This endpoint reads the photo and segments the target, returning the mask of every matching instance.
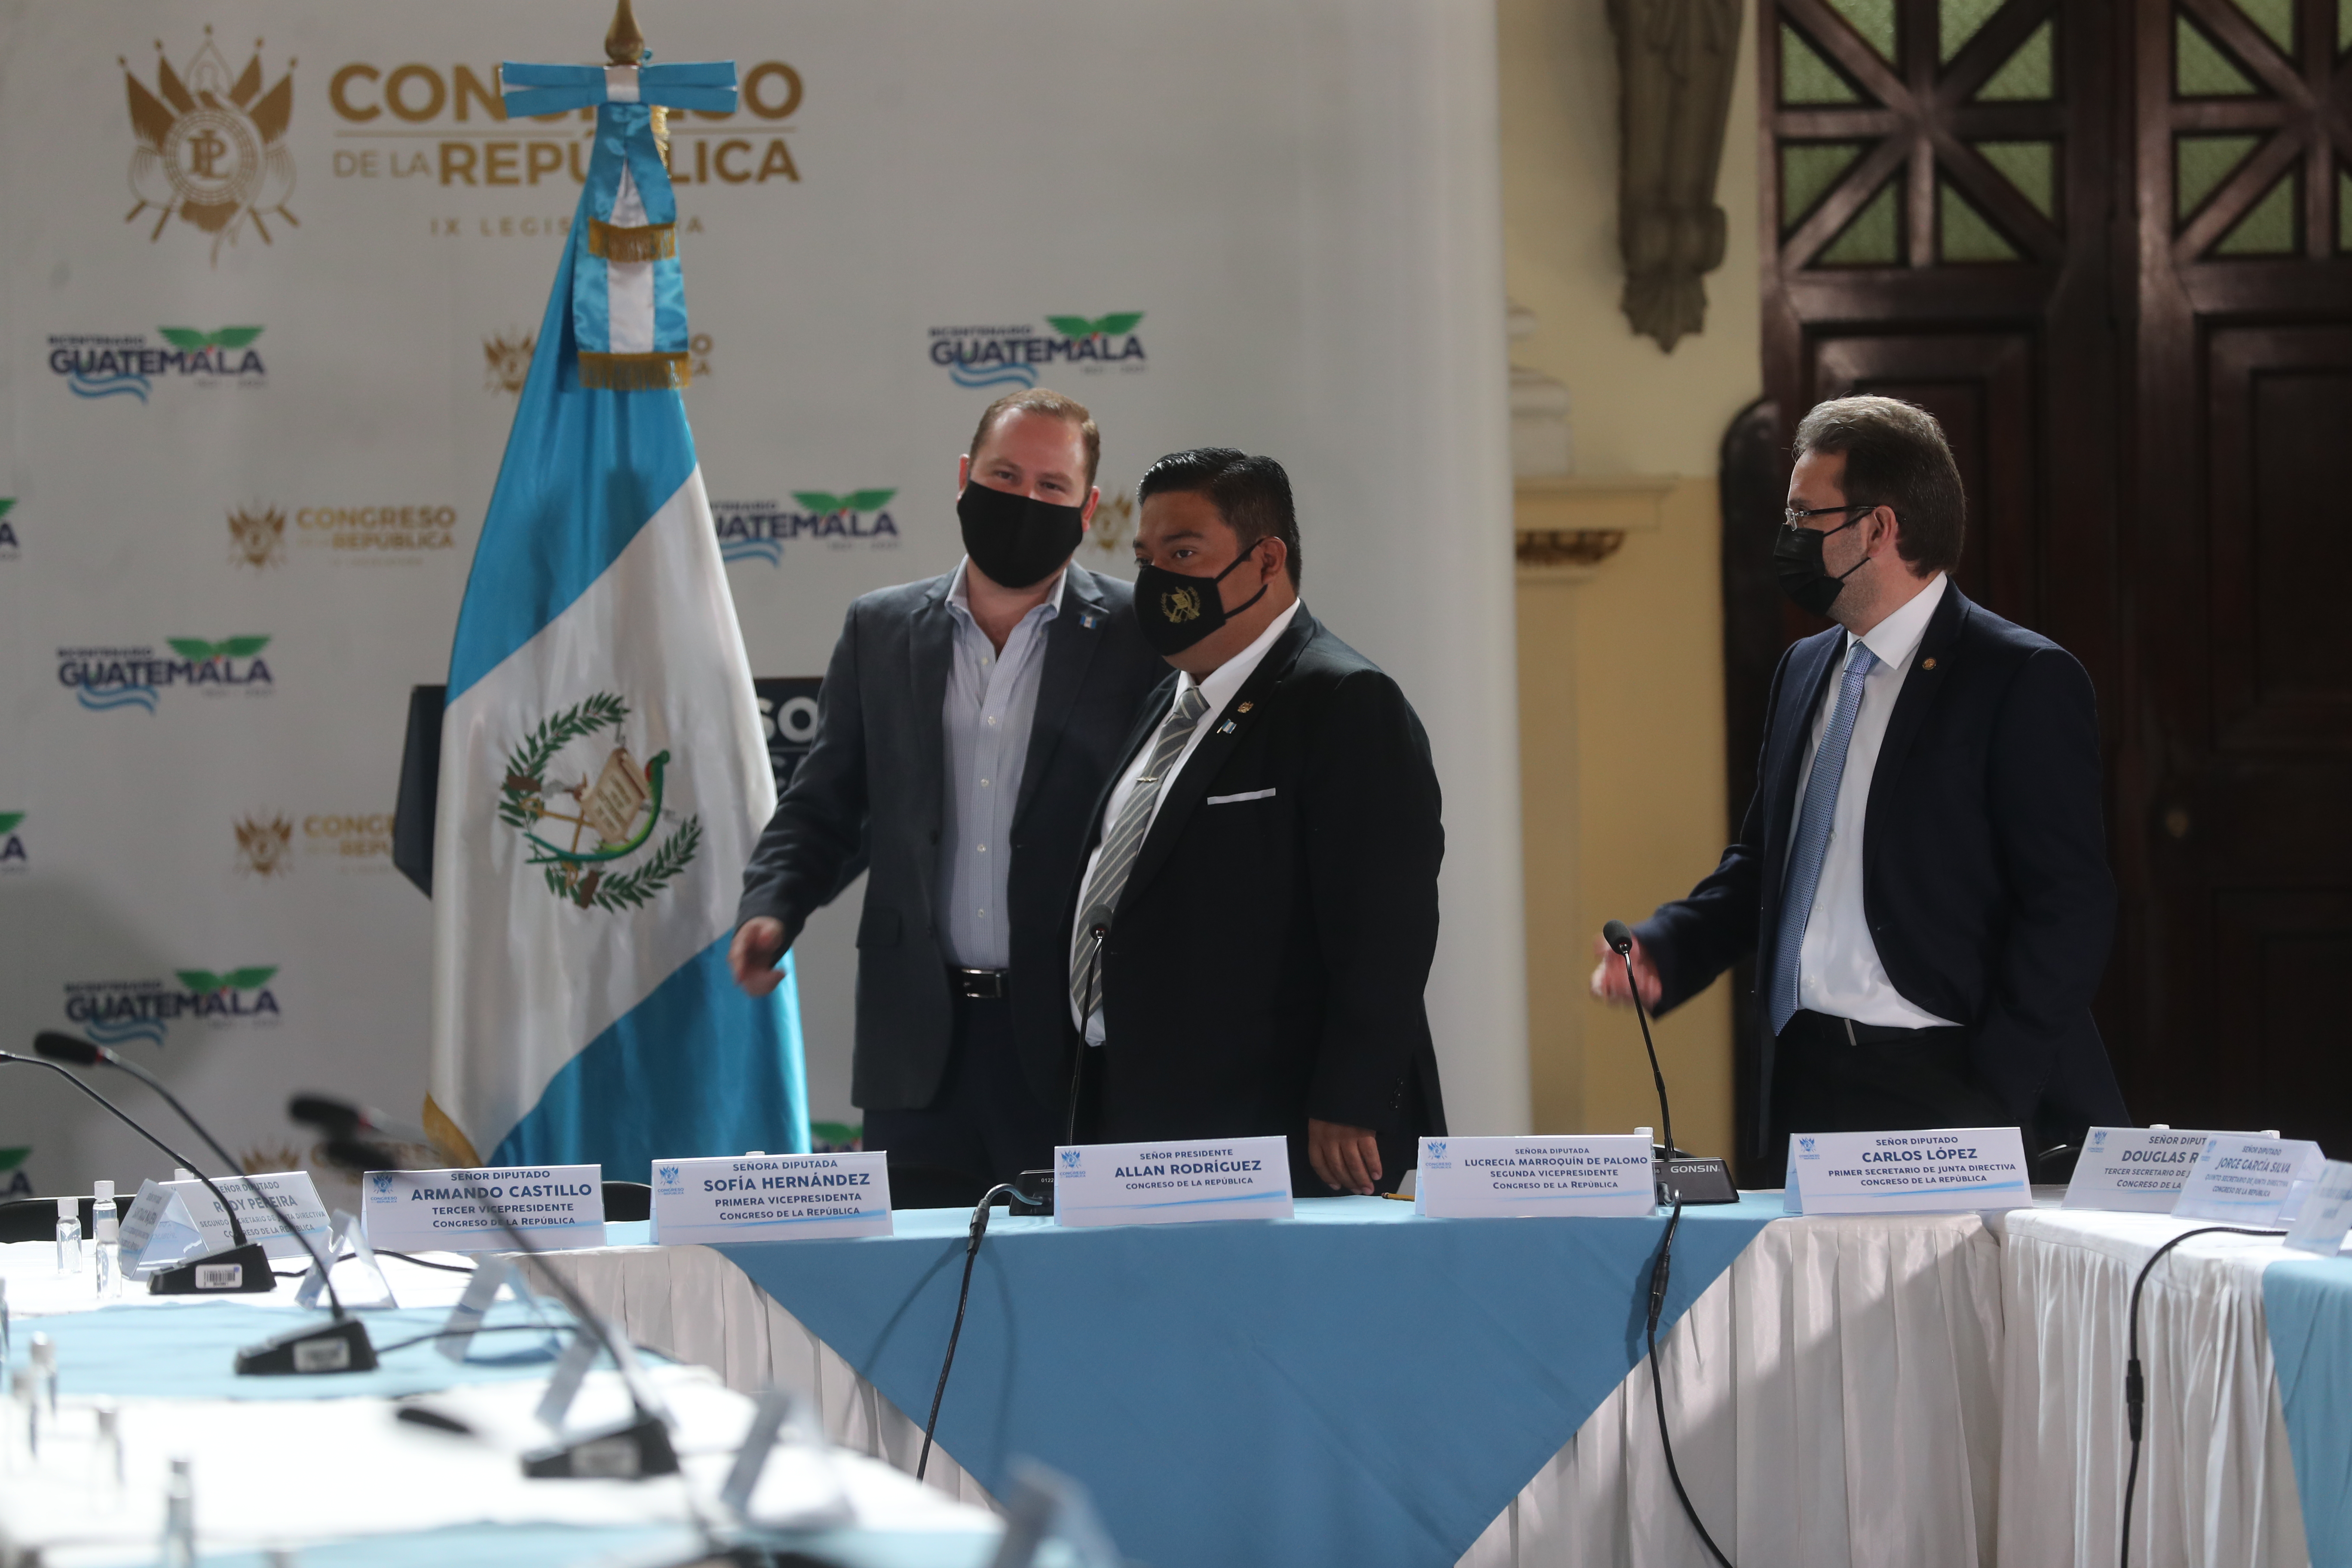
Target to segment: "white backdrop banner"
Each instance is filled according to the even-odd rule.
[[[425,1089],[432,919],[387,858],[407,689],[445,679],[457,602],[589,148],[580,115],[509,122],[494,96],[499,59],[599,59],[605,17],[557,0],[320,7],[278,0],[0,0],[0,1049],[60,1026],[135,1051],[268,1170],[299,1163],[306,1149],[281,1112],[289,1088],[330,1089],[413,1114]],[[808,1],[710,0],[641,11],[656,59],[734,59],[745,94],[733,114],[677,116],[671,158],[693,303],[689,416],[754,675],[814,677],[854,595],[954,565],[953,465],[984,402],[1010,385],[1047,384],[1088,403],[1103,427],[1103,513],[1083,559],[1125,573],[1134,477],[1165,450],[1215,442],[1276,455],[1299,495],[1307,597],[1321,618],[1397,676],[1429,727],[1447,798],[1443,935],[1430,1000],[1456,1131],[1521,1131],[1527,1107],[1499,201],[1492,8],[1468,0]],[[47,1073],[0,1076],[0,1194],[133,1179],[155,1162]],[[845,1088],[856,889],[799,946],[814,1113],[854,1122]]]

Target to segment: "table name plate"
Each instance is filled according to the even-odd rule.
[[[370,1245],[381,1250],[505,1251],[514,1247],[484,1205],[490,1203],[537,1246],[559,1247],[602,1247],[605,1240],[601,1166],[593,1164],[366,1173],[362,1178],[362,1224]]]
[[[893,1235],[886,1153],[876,1152],[683,1159],[654,1162],[650,1238],[660,1245],[767,1240],[814,1239]]]
[[[1906,1131],[1801,1134],[1790,1139],[1784,1193],[1784,1212],[1809,1215],[1927,1213],[2001,1210],[2028,1207],[2032,1203],[2020,1131],[2016,1127],[1945,1129]]]
[[[1423,1138],[1419,1143],[1414,1204],[1416,1214],[1446,1218],[1507,1218],[1559,1215],[1649,1216],[1655,1209],[1653,1144],[1646,1134],[1633,1135]]]
[[[2283,1245],[2325,1257],[2334,1257],[2340,1251],[2347,1231],[2352,1231],[2352,1163],[2327,1160]]]
[[[2210,1134],[2170,1212],[2176,1217],[2266,1226],[2295,1217],[2289,1210],[2298,1180],[2308,1183],[2318,1176],[2326,1161],[2316,1142],[2236,1133]]]
[[[259,1243],[270,1258],[308,1258],[310,1255],[297,1236],[277,1218],[258,1194],[264,1194],[292,1219],[297,1229],[322,1251],[330,1238],[329,1217],[308,1171],[222,1177],[216,1183],[233,1207],[250,1241]],[[157,1226],[166,1217],[173,1196],[182,1201],[181,1222],[194,1224],[206,1251],[225,1251],[235,1245],[227,1211],[201,1181],[161,1182],[144,1181],[118,1231],[120,1252],[132,1268],[166,1266],[181,1261],[185,1239],[180,1223],[170,1226],[169,1256],[148,1257]]]
[[[1294,1213],[1286,1138],[1273,1136],[1223,1140],[1066,1146],[1055,1149],[1055,1222],[1067,1226],[1182,1223],[1211,1220],[1289,1218]]]
[[[2064,1208],[2170,1214],[2190,1171],[2212,1132],[2197,1130],[2090,1127],[2063,1204]]]

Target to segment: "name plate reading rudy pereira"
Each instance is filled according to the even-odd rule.
[[[1816,1215],[1969,1212],[2028,1208],[2032,1203],[2019,1128],[1943,1129],[1903,1131],[1800,1134],[1791,1138],[1784,1189],[1785,1213]]]
[[[1055,1150],[1055,1220],[1069,1226],[1181,1223],[1211,1220],[1288,1218],[1294,1215],[1286,1139],[1278,1136],[1204,1141],[1066,1146]]]
[[[492,1216],[491,1205],[537,1247],[560,1248],[602,1247],[605,1240],[601,1167],[593,1163],[544,1167],[514,1167],[367,1173],[361,1178],[363,1233],[372,1247],[380,1250],[509,1251],[515,1247]]]
[[[886,1152],[872,1152],[656,1160],[652,1165],[651,1240],[661,1245],[768,1240],[815,1239],[893,1235]]]
[[[1420,1139],[1414,1201],[1416,1214],[1448,1218],[1528,1217],[1549,1215],[1649,1216],[1656,1205],[1653,1144],[1646,1134],[1457,1137]]]

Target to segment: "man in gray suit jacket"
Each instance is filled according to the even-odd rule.
[[[1096,507],[1099,433],[1083,405],[1040,388],[1009,395],[990,405],[960,467],[958,508],[967,555],[954,574],[867,594],[852,604],[820,694],[817,734],[748,865],[731,958],[738,984],[761,995],[780,983],[776,965],[812,912],[871,868],[861,920],[853,1099],[866,1112],[864,1142],[905,1165],[993,1183],[1045,1164],[1065,1132],[1073,1052],[1066,1023],[1065,906],[1100,794],[1118,763],[1139,704],[1166,673],[1131,615],[1131,588],[1071,562]]]

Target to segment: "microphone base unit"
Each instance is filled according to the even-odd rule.
[[[1726,1162],[1718,1157],[1695,1156],[1678,1149],[1671,1151],[1654,1145],[1654,1166],[1659,1204],[1668,1207],[1678,1200],[1685,1206],[1737,1204],[1740,1198]]]
[[[680,1467],[666,1425],[656,1414],[640,1413],[629,1424],[522,1456],[522,1473],[529,1479],[588,1479],[629,1480],[677,1473]]]
[[[1055,1213],[1055,1172],[1051,1169],[1025,1171],[1019,1173],[1012,1184],[1022,1198],[1028,1200],[1028,1205],[1015,1210],[1031,1215],[1052,1216]]]
[[[148,1276],[148,1290],[151,1295],[194,1295],[268,1293],[275,1289],[277,1281],[265,1249],[259,1243],[248,1243],[156,1271]]]
[[[256,1375],[313,1374],[372,1371],[379,1365],[378,1358],[363,1323],[350,1317],[321,1325],[309,1326],[280,1334],[238,1351],[234,1366],[236,1373]]]

